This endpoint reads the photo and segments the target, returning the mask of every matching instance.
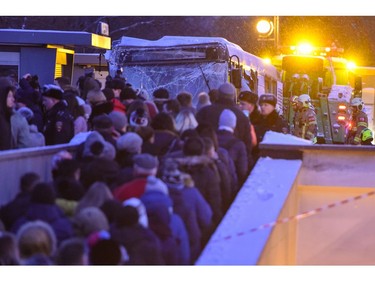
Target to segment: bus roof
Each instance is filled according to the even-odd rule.
[[[215,44],[219,44],[225,46],[228,51],[229,57],[236,56],[239,58],[241,64],[244,65],[249,66],[254,69],[263,74],[268,73],[266,74],[275,78],[275,79],[279,79],[279,73],[273,65],[265,63],[263,59],[247,52],[243,50],[240,46],[227,40],[227,39],[220,37],[204,37],[182,36],[165,36],[157,40],[149,40],[131,37],[124,36],[119,40],[113,42],[114,47],[118,46],[127,47],[139,47],[143,48],[162,47],[168,47],[185,46],[194,45]]]

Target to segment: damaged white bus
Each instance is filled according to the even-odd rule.
[[[200,92],[208,92],[212,89],[218,88],[221,84],[228,81],[233,83],[238,90],[249,89],[258,94],[271,93],[278,97],[281,106],[282,96],[282,86],[280,76],[276,68],[262,59],[245,51],[239,46],[219,37],[197,37],[175,36],[166,36],[154,41],[122,36],[121,40],[113,41],[112,50],[108,51],[105,55],[109,68],[110,75],[115,76],[119,71],[134,88],[144,90],[150,95],[156,89],[162,87],[168,90],[172,98],[182,91],[189,91],[193,96],[193,103],[197,103],[197,97]]]

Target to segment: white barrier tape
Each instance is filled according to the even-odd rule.
[[[246,234],[248,232],[252,233],[260,230],[269,228],[274,226],[278,224],[282,224],[287,223],[293,220],[300,220],[316,214],[328,209],[329,209],[352,202],[358,200],[371,196],[375,194],[375,190],[367,193],[346,199],[333,203],[308,211],[303,212],[299,214],[289,217],[281,219],[268,223],[264,224],[245,232],[240,232],[234,235],[230,235],[222,238],[223,240],[227,240],[231,239],[236,236],[242,236]],[[220,240],[215,240],[212,242],[217,242]]]

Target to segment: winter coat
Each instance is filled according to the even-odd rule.
[[[215,224],[219,223],[223,215],[222,208],[222,198],[220,184],[220,176],[218,173],[217,168],[213,160],[207,156],[203,155],[201,156],[186,156],[182,158],[175,158],[179,166],[179,170],[189,174],[192,178],[196,186],[210,206],[213,212],[213,220]]]
[[[258,123],[259,124],[254,125],[254,126],[258,141],[258,145],[254,148],[253,157],[254,155],[254,161],[256,161],[259,157],[259,143],[263,141],[264,136],[267,131],[282,132],[288,132],[288,126],[285,120],[274,110],[267,116],[261,116],[261,118]]]
[[[12,114],[11,119],[12,141],[14,148],[24,148],[40,146],[45,146],[45,139],[43,134],[39,133],[34,125],[29,125],[25,117],[20,114],[20,113],[16,111]]]
[[[144,193],[140,198],[146,209],[147,214],[149,223],[149,227],[159,238],[161,242],[164,260],[167,265],[176,265],[179,261],[179,257],[183,256],[179,250],[177,238],[172,231],[171,225],[172,203],[171,198],[167,195],[161,192],[156,190],[152,190]]]
[[[202,246],[201,241],[203,232],[207,231],[210,227],[212,222],[212,212],[211,208],[197,188],[192,185],[189,186],[184,184],[168,184],[169,194],[172,199],[174,212],[179,215],[184,222],[188,234],[190,249],[191,260],[192,264],[199,255],[202,250]]]
[[[212,125],[215,130],[219,129],[218,128],[219,118],[221,114],[224,109],[230,109],[236,115],[237,121],[236,127],[234,133],[236,136],[244,142],[247,150],[248,157],[251,157],[252,145],[250,130],[250,122],[248,118],[235,104],[234,101],[227,99],[219,98],[216,102],[211,105],[207,106],[203,108],[197,112],[196,118],[199,124],[208,123]]]
[[[178,214],[172,213],[171,216],[170,227],[173,235],[177,241],[178,252],[179,254],[177,258],[177,264],[180,265],[187,265],[191,264],[189,238],[187,230],[183,220],[182,219]]]
[[[31,200],[31,193],[27,192],[19,192],[13,200],[1,208],[0,213],[0,218],[1,220],[4,224],[7,230],[11,229],[12,225],[21,217],[25,214],[30,204]]]
[[[30,203],[29,207],[24,216],[23,216],[16,221],[12,227],[11,231],[14,233],[17,233],[18,229],[25,223],[29,221],[41,220],[51,225],[56,235],[57,240],[59,245],[63,241],[69,238],[73,237],[74,233],[71,221],[64,215],[62,211],[57,205],[51,204]]]
[[[117,162],[113,160],[106,159],[102,158],[98,158],[84,157],[81,162],[81,173],[80,180],[86,190],[91,186],[94,182],[99,181],[105,182],[111,189],[118,185],[119,178],[120,168]]]
[[[159,157],[159,159],[165,155],[165,154],[170,152],[175,151],[181,148],[180,145],[179,136],[176,134],[167,130],[155,130],[155,134],[154,138],[155,140],[153,146],[157,150],[155,154]]]
[[[61,101],[56,104],[48,111],[46,115],[46,119],[44,131],[45,141],[46,139],[46,145],[51,145],[67,143],[73,138],[74,134],[74,121],[73,117],[67,109],[67,105],[62,101]]]
[[[234,136],[234,134],[226,130],[218,130],[217,134],[219,146],[224,148],[228,151],[230,156],[233,160],[235,165],[236,172],[238,179],[239,185],[242,186],[246,179],[248,175],[249,171],[249,163],[245,144],[241,140]]]
[[[162,254],[162,249],[160,241],[156,235],[152,230],[145,228],[139,224],[132,226],[124,226],[120,227],[115,224],[111,228],[110,233],[112,238],[120,244],[124,246],[129,256],[129,265],[161,265],[165,264]]]

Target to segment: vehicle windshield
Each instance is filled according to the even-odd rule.
[[[203,91],[207,92],[211,89],[217,88],[227,80],[228,70],[228,63],[208,62],[202,63],[190,63],[146,65],[132,65],[123,67],[123,75],[126,79],[128,83],[132,84],[135,89],[145,89],[150,97],[152,93],[155,89],[162,87],[166,88],[170,93],[171,98],[174,98],[180,91],[189,91],[193,96],[193,103],[196,104],[198,94]]]

